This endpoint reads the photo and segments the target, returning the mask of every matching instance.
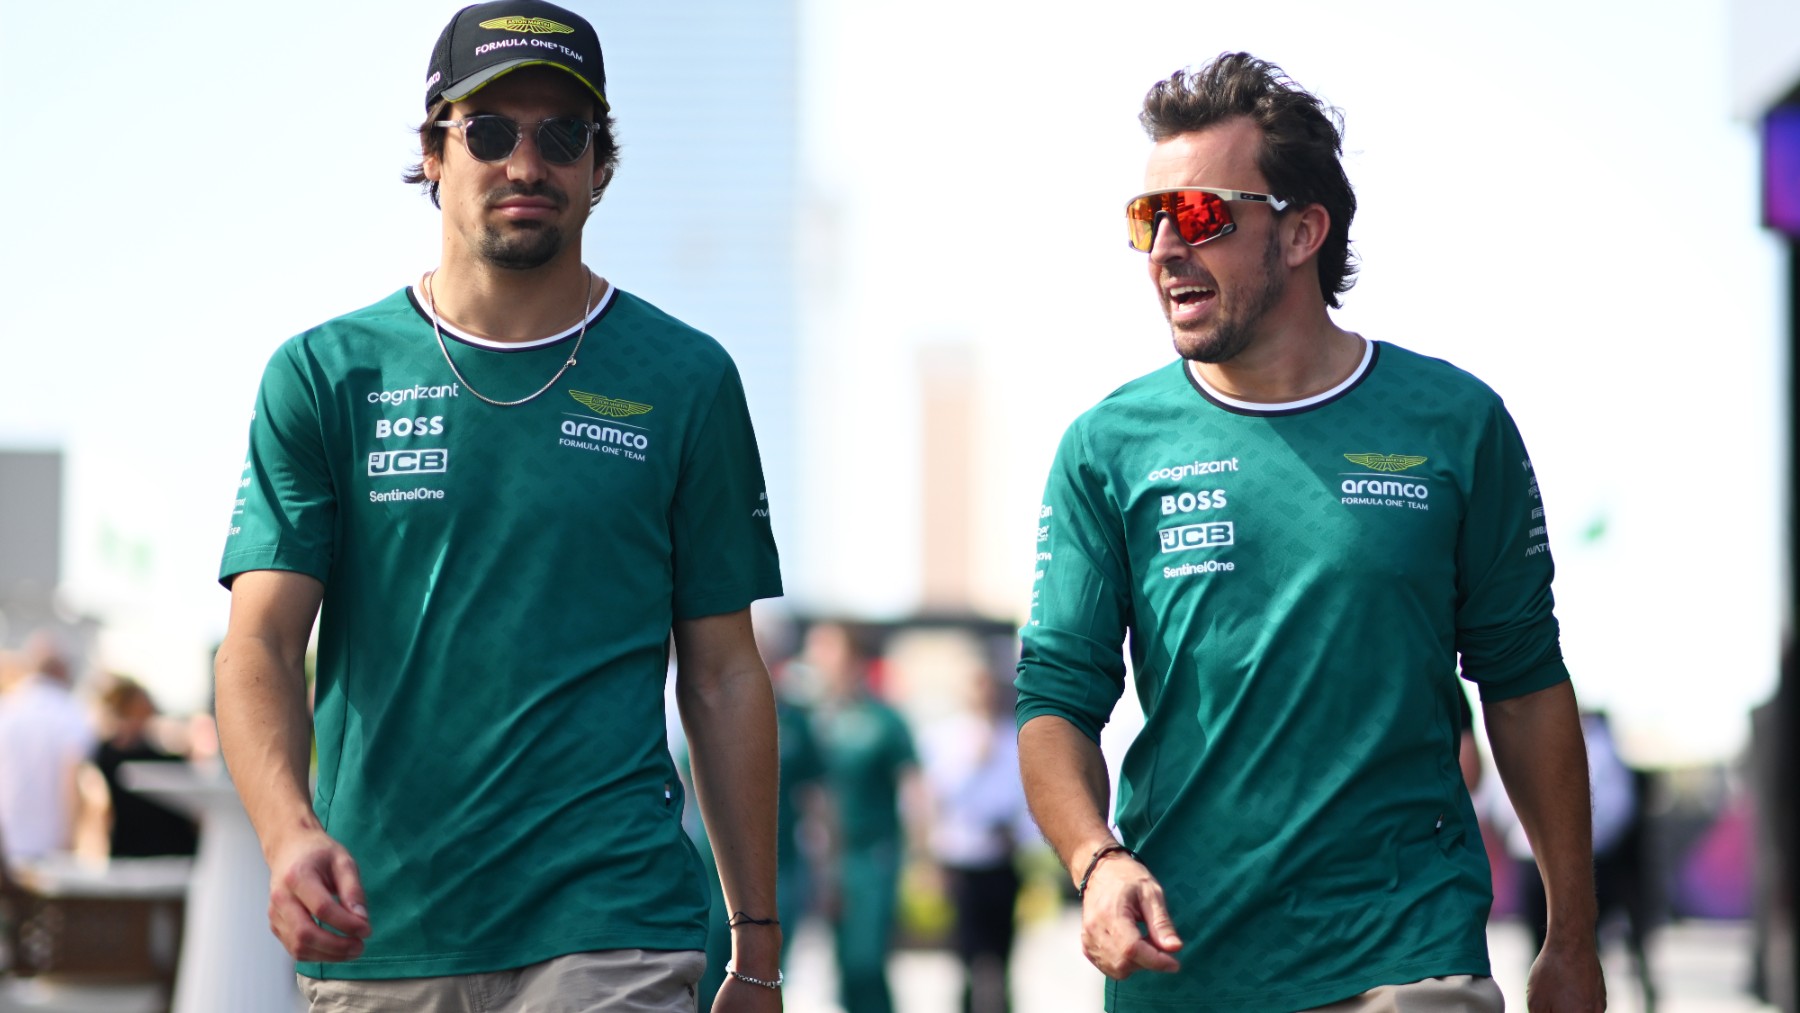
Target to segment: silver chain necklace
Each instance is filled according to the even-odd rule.
[[[576,342],[569,357],[545,385],[526,397],[512,401],[502,401],[487,397],[474,388],[460,372],[449,353],[440,329],[432,283],[435,273],[435,269],[425,276],[424,285],[432,320],[434,335],[446,362],[459,382],[479,399],[491,405],[502,407],[518,406],[534,400],[552,387],[566,371],[575,365],[588,323],[592,292],[593,273],[588,271],[581,317],[581,323]]]

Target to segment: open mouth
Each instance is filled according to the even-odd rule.
[[[1170,302],[1176,305],[1189,308],[1196,307],[1216,297],[1216,290],[1207,287],[1196,285],[1181,285],[1168,289],[1168,297]]]

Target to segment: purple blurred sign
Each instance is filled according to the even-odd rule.
[[[1793,237],[1800,238],[1800,105],[1783,105],[1771,110],[1763,119],[1763,224]]]

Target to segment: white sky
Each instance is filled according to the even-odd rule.
[[[1027,592],[1032,510],[1061,427],[1113,387],[1168,360],[1168,332],[1118,221],[1123,200],[1138,190],[1147,145],[1134,119],[1144,89],[1172,69],[1239,47],[1275,60],[1347,113],[1347,168],[1362,202],[1352,235],[1364,268],[1339,320],[1363,333],[1457,362],[1502,392],[1529,442],[1548,504],[1566,652],[1587,700],[1610,705],[1640,757],[1664,761],[1725,756],[1743,740],[1743,711],[1772,687],[1778,618],[1781,359],[1776,248],[1757,228],[1753,134],[1728,118],[1724,0],[1330,3],[1039,5],[988,0],[802,3],[803,413],[801,544],[782,546],[796,596],[882,614],[906,610],[917,592],[915,355],[937,342],[966,342],[983,382],[981,564],[997,608]],[[307,326],[380,297],[436,260],[436,213],[394,177],[410,157],[424,57],[455,3],[142,4],[108,0],[66,29],[23,0],[0,0],[0,88],[14,121],[0,188],[10,199],[0,263],[0,447],[62,447],[70,453],[65,567],[73,600],[114,619],[114,643],[179,707],[205,694],[197,647],[222,632],[226,600],[213,581],[255,381],[276,343]],[[586,4],[603,38],[630,4]]]

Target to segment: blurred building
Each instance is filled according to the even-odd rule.
[[[1795,525],[1795,504],[1800,502],[1800,5],[1788,0],[1733,0],[1732,98],[1737,116],[1756,125],[1760,140],[1762,224],[1782,238],[1787,255],[1788,366],[1789,370],[1786,605],[1784,659],[1776,697],[1753,716],[1752,773],[1759,795],[1758,874],[1758,984],[1765,1000],[1790,1013],[1797,1008],[1796,982],[1800,951],[1795,944],[1795,792],[1800,765],[1794,736],[1797,728],[1794,641],[1800,622],[1795,612],[1796,574],[1800,574],[1800,532]]]
[[[742,376],[758,437],[776,537],[786,563],[798,541],[797,436],[797,299],[795,222],[799,191],[798,0],[699,0],[676,5],[640,4],[576,5],[591,17],[605,45],[607,87],[621,147],[620,171],[585,234],[591,260],[616,284],[713,336],[730,351]]]
[[[62,577],[63,456],[60,451],[0,450],[0,647],[10,636],[49,619],[52,596]]]

